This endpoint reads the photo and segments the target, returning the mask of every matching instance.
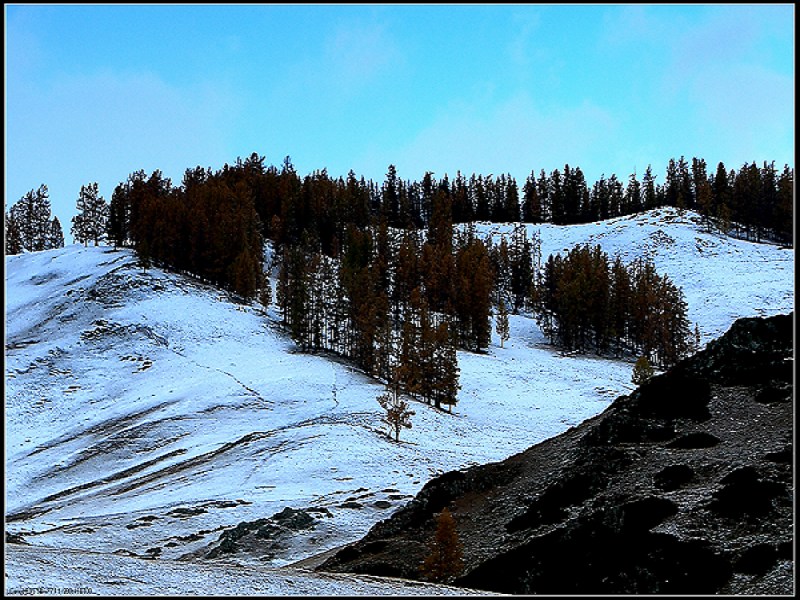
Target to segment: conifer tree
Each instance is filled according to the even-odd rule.
[[[501,347],[502,349],[504,345],[504,341],[508,340],[510,336],[509,329],[509,324],[508,313],[506,309],[505,304],[501,298],[498,308],[498,314],[496,322],[496,331],[500,337]]]
[[[51,222],[48,244],[49,249],[64,248],[64,237],[62,228],[58,218],[55,216]]]
[[[230,266],[230,274],[228,278],[234,291],[248,300],[254,297],[257,289],[258,282],[254,259],[251,254],[248,248],[244,247]]]
[[[10,208],[10,215],[17,227],[21,249],[32,252],[45,250],[49,249],[50,236],[52,231],[51,216],[51,210],[47,186],[43,184],[36,190],[31,190]]]
[[[643,208],[641,184],[637,179],[635,173],[632,173],[629,178],[629,181],[625,191],[623,214],[633,214],[641,212]]]
[[[609,195],[609,217],[616,217],[621,215],[624,202],[624,193],[622,184],[613,172],[608,181]]]
[[[541,207],[541,222],[553,221],[552,204],[552,199],[550,182],[545,170],[541,168],[539,177],[536,183],[536,187]]]
[[[106,234],[109,215],[109,208],[105,200],[98,194],[98,184],[95,182],[81,187],[76,206],[78,213],[72,220],[72,234],[76,242],[86,245],[90,241],[94,241],[94,246],[98,245],[100,239]]]
[[[446,506],[436,519],[436,531],[429,547],[429,553],[425,558],[421,566],[421,573],[426,580],[437,582],[442,582],[451,580],[458,576],[463,570],[463,552],[461,543],[457,532],[455,520]]]
[[[777,185],[777,196],[773,219],[775,224],[775,231],[778,241],[793,245],[793,213],[794,203],[793,170],[786,165],[778,178]]]
[[[516,315],[524,305],[533,274],[532,253],[533,249],[527,234],[525,225],[519,224],[514,227],[511,239],[511,245],[509,249],[510,287],[513,304],[513,311]]]
[[[459,370],[457,362],[457,353],[450,325],[446,320],[438,324],[433,336],[433,352],[431,370],[433,375],[432,384],[432,391],[435,407],[440,410],[443,404],[448,406],[448,411],[452,413],[452,406],[458,403],[457,394],[460,388],[459,381]]]
[[[493,265],[495,277],[495,286],[497,297],[497,303],[501,300],[509,299],[511,292],[511,259],[509,245],[504,235],[497,246],[493,248]]]
[[[521,217],[520,211],[519,194],[518,186],[514,178],[509,175],[506,178],[506,186],[504,196],[504,220],[510,222],[518,222]]]
[[[523,190],[522,221],[524,222],[537,224],[543,222],[544,218],[542,205],[537,185],[535,172],[533,170],[526,180]]]
[[[550,207],[551,220],[553,224],[561,225],[568,223],[564,200],[564,194],[562,186],[562,177],[560,171],[557,169],[551,173],[548,184],[548,195]]]
[[[452,315],[456,318],[454,334],[458,336],[460,346],[476,351],[487,349],[491,341],[491,326],[490,319],[492,286],[494,277],[488,251],[482,241],[472,237],[471,241],[466,241],[459,247],[455,261],[454,275],[452,279]]]
[[[651,210],[657,206],[658,202],[655,180],[657,178],[653,175],[651,165],[648,166],[643,177],[642,185],[643,205],[644,210]]]
[[[12,210],[10,211],[5,211],[4,229],[5,237],[5,255],[13,255],[20,254],[23,249],[21,235],[19,225],[15,212]]]

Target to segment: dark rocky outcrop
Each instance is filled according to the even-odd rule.
[[[323,570],[420,578],[420,568],[434,534],[436,515],[447,506],[454,517],[463,550],[464,569],[451,583],[467,587],[516,594],[791,594],[793,589],[793,315],[740,320],[725,335],[694,356],[613,403],[603,414],[502,462],[447,473],[429,482],[410,503],[374,527],[363,540],[342,549],[319,567]]]
[[[315,528],[320,519],[314,513],[330,516],[327,509],[296,509],[288,507],[268,518],[242,522],[235,527],[223,531],[217,541],[204,548],[185,555],[184,558],[198,558],[209,559],[222,558],[232,555],[245,554],[257,557],[262,560],[268,560],[274,557],[277,552],[285,548],[295,537],[297,533]]]

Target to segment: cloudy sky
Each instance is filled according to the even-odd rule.
[[[48,186],[54,211],[68,232],[80,186],[97,181],[106,200],[131,171],[159,169],[179,185],[185,169],[199,165],[215,169],[256,152],[277,166],[288,154],[301,176],[325,167],[332,176],[355,174],[381,181],[391,163],[403,179],[420,179],[427,169],[436,175],[509,173],[521,181],[532,171],[580,166],[591,184],[602,174],[626,178],[651,164],[661,180],[669,157],[701,157],[715,167],[721,160],[730,169],[751,161],[794,165],[794,5],[462,5],[302,5],[218,5],[46,6],[5,4],[5,201],[8,206],[42,183]]]

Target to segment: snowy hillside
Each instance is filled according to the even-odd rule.
[[[63,249],[6,258],[6,528],[36,545],[175,560],[216,540],[222,531],[239,523],[267,517],[287,507],[316,510],[318,523],[264,557],[240,559],[276,568],[354,540],[413,496],[432,475],[448,470],[503,459],[603,411],[614,398],[630,390],[631,364],[588,356],[563,356],[547,345],[534,320],[511,316],[511,338],[502,349],[496,336],[488,355],[458,353],[462,388],[452,416],[415,402],[413,424],[397,444],[386,438],[376,398],[383,388],[345,363],[328,357],[300,354],[276,324],[276,315],[235,303],[223,293],[182,276],[152,269],[143,274],[131,252],[71,245]],[[648,253],[658,269],[684,288],[692,322],[698,322],[705,341],[724,332],[737,317],[790,311],[794,303],[794,252],[706,234],[692,219],[666,209],[591,225],[530,227],[541,234],[544,256],[584,242],[601,244],[608,253],[619,252],[626,260]],[[17,585],[43,580],[21,553],[11,553],[7,571]],[[479,232],[510,233],[511,227],[481,225]]]
[[[6,562],[15,565],[6,581],[6,595],[92,595],[109,596],[120,595],[143,596],[310,596],[449,596],[488,595],[487,592],[383,577],[317,573],[302,569],[287,568],[279,569],[233,565],[229,563],[207,563],[202,565],[168,560],[150,561],[102,553],[35,547],[11,546],[7,548]]]
[[[792,309],[794,301],[794,251],[773,245],[754,243],[706,232],[697,213],[665,207],[641,214],[615,218],[603,222],[568,226],[557,226],[549,224],[527,226],[529,236],[538,232],[542,242],[542,260],[555,253],[566,253],[576,244],[600,245],[611,258],[618,254],[626,264],[643,256],[652,259],[659,274],[667,274],[684,291],[690,322],[699,324],[704,343],[722,335],[737,318],[744,316],[767,316]],[[501,235],[511,236],[513,225],[486,224],[478,225],[477,230],[481,236],[491,235],[496,242]]]

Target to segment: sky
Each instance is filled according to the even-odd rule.
[[[81,186],[97,181],[101,195],[110,200],[114,187],[136,170],[160,170],[178,186],[186,169],[201,166],[215,170],[255,152],[277,166],[288,156],[301,176],[325,167],[334,178],[350,172],[381,182],[392,163],[406,180],[419,180],[427,170],[436,176],[509,173],[521,183],[532,172],[580,166],[590,184],[613,173],[624,181],[651,166],[661,182],[670,157],[704,157],[712,172],[721,160],[729,170],[754,161],[794,165],[794,5],[532,5],[41,5],[5,4],[5,206],[45,183],[69,244],[69,226]]]

